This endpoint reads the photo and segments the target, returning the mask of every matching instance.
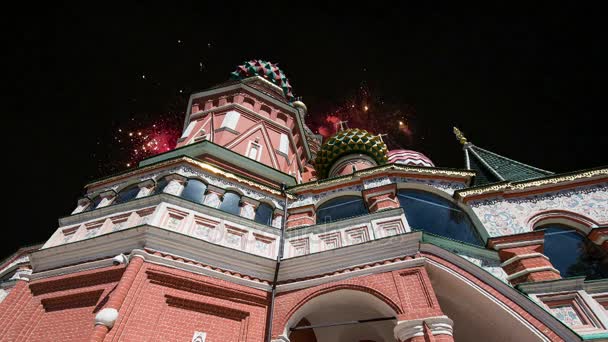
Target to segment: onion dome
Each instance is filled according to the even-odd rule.
[[[231,79],[240,80],[250,77],[256,76],[260,76],[281,88],[285,97],[292,102],[295,98],[292,92],[292,88],[286,76],[281,69],[279,69],[277,64],[258,59],[254,59],[243,63],[242,65],[239,65],[235,71],[231,73]]]
[[[407,165],[416,166],[431,167],[435,167],[432,161],[422,153],[410,150],[392,150],[388,152],[388,162],[391,163]]]
[[[319,179],[326,178],[334,163],[346,155],[354,155],[358,154],[365,155],[378,165],[384,164],[388,161],[387,154],[388,149],[380,137],[372,134],[362,129],[355,128],[340,131],[326,141],[321,147],[315,160],[315,166]]]

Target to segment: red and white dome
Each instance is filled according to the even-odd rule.
[[[431,167],[435,167],[432,161],[422,153],[410,150],[392,150],[388,152],[388,163],[392,163],[408,165],[414,166]]]

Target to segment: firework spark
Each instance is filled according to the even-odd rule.
[[[406,105],[387,104],[380,96],[374,96],[363,81],[354,96],[348,97],[343,103],[324,113],[311,116],[311,121],[309,125],[313,131],[321,135],[326,138],[334,134],[341,129],[340,122],[346,127],[365,129],[376,134],[388,134],[384,141],[392,148],[403,148],[403,146],[410,145],[413,141],[413,131],[409,120],[414,114],[413,107]]]

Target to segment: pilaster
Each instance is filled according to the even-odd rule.
[[[293,208],[288,209],[288,217],[286,223],[288,229],[297,227],[302,226],[308,226],[316,224],[316,214],[315,209],[313,204],[309,205]]]
[[[396,208],[400,206],[400,204],[396,197],[397,188],[396,184],[389,184],[383,186],[367,189],[362,192],[363,197],[367,204],[369,209],[369,212],[372,213],[383,210],[388,209]]]
[[[525,282],[531,282],[552,280],[561,278],[558,270],[554,268],[547,256],[543,255],[544,249],[544,231],[540,230],[522,234],[498,237],[492,238],[488,240],[488,247],[497,250],[502,263],[501,266],[508,275],[507,279],[514,285]]]

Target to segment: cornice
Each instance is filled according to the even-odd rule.
[[[537,179],[517,182],[502,182],[489,185],[460,190],[455,192],[456,197],[464,201],[476,199],[492,195],[504,196],[512,194],[514,195],[518,194],[525,195],[530,191],[547,188],[547,191],[552,191],[555,186],[569,186],[574,187],[579,186],[581,182],[594,181],[599,182],[608,181],[608,167],[601,167],[595,169],[579,171],[572,173],[553,175]]]
[[[233,180],[237,182],[263,191],[274,195],[281,196],[282,194],[279,189],[264,185],[240,175],[226,171],[212,164],[184,156],[180,156],[172,159],[160,162],[146,166],[127,172],[87,184],[84,188],[94,188],[109,184],[135,176],[144,174],[153,170],[174,166],[178,166],[181,164],[186,164],[222,177]]]
[[[453,169],[424,167],[408,166],[396,164],[387,164],[379,166],[354,172],[353,174],[310,182],[290,187],[289,190],[295,192],[302,192],[313,189],[318,190],[331,186],[357,181],[387,172],[393,175],[402,173],[413,178],[424,176],[424,178],[439,178],[443,177],[458,178],[468,181],[476,174],[472,171]]]

